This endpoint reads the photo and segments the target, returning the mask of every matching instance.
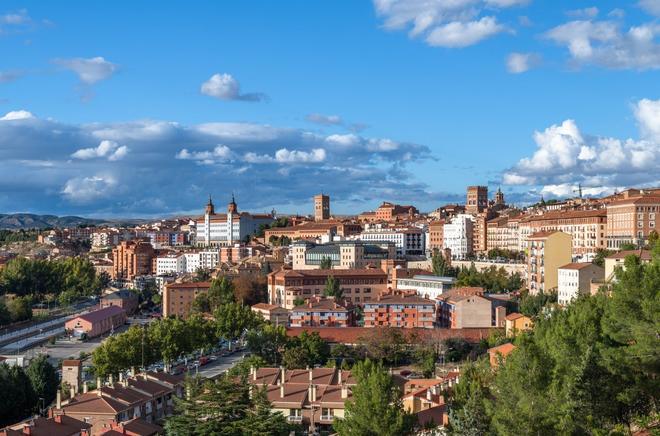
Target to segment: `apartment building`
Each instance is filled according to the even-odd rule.
[[[130,281],[134,280],[136,276],[147,275],[152,273],[153,260],[155,256],[154,250],[151,244],[145,239],[136,239],[128,241],[123,241],[112,250],[113,267],[111,276],[113,280]]]
[[[473,218],[472,252],[476,254],[486,254],[489,248],[487,243],[488,229],[487,223],[495,214],[487,208],[482,212],[475,214]]]
[[[443,250],[444,231],[445,219],[441,219],[430,222],[428,228],[429,229],[428,234],[429,239],[428,243],[428,247],[430,251],[439,250]]]
[[[345,301],[352,304],[361,304],[371,300],[387,290],[388,274],[381,269],[370,268],[372,269],[300,270],[282,269],[268,275],[268,283],[269,303],[281,306],[287,309],[294,309],[294,302],[297,298],[308,299],[318,295],[322,295],[329,275],[339,282]]]
[[[465,209],[467,214],[477,214],[482,212],[488,208],[488,186],[468,186],[467,190],[466,203]]]
[[[411,277],[405,277],[397,278],[395,283],[392,283],[396,290],[409,292],[414,291],[417,295],[427,299],[434,300],[453,287],[457,279],[453,277],[445,277],[422,274],[416,274]]]
[[[294,307],[290,312],[290,327],[347,327],[352,325],[352,312],[344,306],[336,302],[334,298],[328,297],[315,296],[307,300],[302,304]]]
[[[458,329],[465,328],[485,328],[499,325],[499,320],[504,318],[505,314],[505,306],[494,304],[492,300],[487,297],[483,288],[479,287],[462,287],[452,289],[441,295],[436,299],[438,306],[438,323],[441,327]]]
[[[177,274],[182,274],[186,272],[186,255],[179,253],[174,254],[168,254],[164,256],[160,256],[156,258],[156,275]]]
[[[305,429],[320,434],[331,433],[333,420],[345,417],[345,402],[353,397],[351,391],[356,382],[350,371],[333,368],[322,368],[291,370],[280,368],[267,368],[251,369],[248,380],[251,385],[266,389],[267,397],[274,413],[280,413],[286,417],[289,422],[300,425]]]
[[[393,242],[396,248],[396,255],[400,257],[424,255],[426,250],[425,233],[423,229],[416,227],[390,227],[386,225],[378,224],[366,224],[364,230],[353,238],[369,242]]]
[[[561,266],[558,270],[558,303],[564,307],[580,295],[589,295],[591,291],[591,284],[594,282],[602,282],[605,275],[604,268],[590,262],[586,263],[571,263]]]
[[[547,212],[541,215],[532,215],[520,220],[521,234],[526,235],[546,231],[561,231],[572,236],[572,255],[580,256],[588,254],[595,254],[597,250],[606,248],[606,231],[608,219],[607,209],[593,209],[591,210],[563,210]]]
[[[114,428],[119,424],[126,424],[138,418],[145,425],[155,423],[172,414],[174,405],[173,400],[175,396],[181,398],[183,394],[184,376],[175,376],[165,373],[148,372],[124,379],[122,373],[118,382],[100,383],[99,387],[95,390],[78,394],[66,402],[58,402],[50,413],[54,415],[63,414],[91,425],[91,435],[100,435]]]
[[[396,257],[396,248],[393,242],[380,242],[368,243],[361,241],[344,241],[321,244],[305,241],[298,241],[292,244],[291,253],[293,264],[293,269],[297,270],[312,269],[319,269],[322,262],[326,259],[330,260],[333,269],[361,269],[369,266],[380,267],[382,262]]]
[[[210,282],[195,282],[175,283],[166,283],[162,295],[162,305],[163,317],[176,316],[184,319],[189,317],[193,302],[197,296],[203,293],[207,294],[211,284]]]
[[[277,305],[270,304],[266,303],[258,303],[250,307],[252,311],[258,314],[266,321],[276,326],[285,326],[285,327],[289,325],[289,310],[283,308]]]
[[[473,239],[474,217],[468,214],[460,214],[453,217],[450,223],[445,223],[443,230],[443,248],[450,250],[452,259],[465,259],[473,253]]]
[[[414,295],[393,294],[389,295],[383,295],[371,301],[364,304],[363,311],[364,327],[377,327],[381,326],[409,328],[433,328],[436,321],[435,303],[431,300]]]
[[[647,263],[651,262],[652,258],[650,250],[639,249],[637,250],[623,250],[612,254],[605,258],[604,279],[608,281],[611,281],[615,279],[615,271],[617,267],[623,268],[626,257],[633,255],[638,257],[642,263]]]
[[[623,243],[631,243],[641,247],[648,242],[649,234],[654,231],[659,232],[658,225],[660,221],[660,192],[652,191],[648,193],[639,190],[637,195],[626,195],[622,198],[611,202],[607,204],[607,216],[606,247],[610,249],[619,249]]]
[[[526,280],[529,290],[532,295],[556,289],[558,285],[558,269],[562,266],[572,262],[572,238],[569,234],[558,231],[543,231],[532,234],[528,238],[527,269]]]

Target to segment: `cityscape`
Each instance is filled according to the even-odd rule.
[[[7,1],[0,10],[0,92],[0,242],[0,436],[305,435],[313,436],[648,435],[660,434],[660,153],[660,95],[653,96],[660,60],[659,1],[542,4],[536,0],[441,0],[156,2],[85,4]]]

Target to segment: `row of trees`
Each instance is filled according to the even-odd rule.
[[[49,405],[55,398],[58,387],[58,377],[55,369],[47,360],[45,356],[41,356],[32,360],[26,370],[19,366],[9,366],[5,363],[0,363],[0,411],[0,427],[13,424],[24,419],[44,407]]]
[[[37,300],[41,300],[48,295],[58,297],[61,303],[68,304],[78,297],[98,294],[109,282],[109,277],[105,274],[97,275],[93,264],[87,259],[79,257],[72,257],[60,260],[27,259],[21,257],[10,260],[0,273],[0,294],[12,293],[21,296],[32,296]]]
[[[32,299],[29,295],[24,297],[16,297],[11,299],[7,302],[0,300],[0,327],[17,322],[28,320],[32,318]]]
[[[462,267],[457,275],[456,286],[477,286],[482,287],[489,292],[499,292],[516,291],[522,288],[523,282],[519,273],[510,274],[502,267],[498,268],[494,266],[478,271],[473,263],[469,268]]]
[[[469,365],[463,372],[452,399],[451,426],[453,434],[627,434],[636,427],[647,427],[657,422],[660,381],[658,374],[660,358],[660,247],[655,247],[651,264],[643,264],[635,255],[625,259],[625,270],[617,270],[617,282],[613,284],[610,295],[604,292],[595,296],[584,296],[571,303],[565,310],[555,310],[548,314],[539,316],[532,332],[519,336],[516,340],[517,349],[513,351],[494,373],[485,361]]]
[[[0,245],[8,244],[16,242],[36,241],[39,231],[37,230],[27,230],[23,229],[15,230],[8,230],[2,229],[0,232]]]

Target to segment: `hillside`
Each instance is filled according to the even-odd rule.
[[[91,219],[74,216],[68,216],[60,217],[52,215],[40,215],[25,213],[18,213],[14,214],[0,214],[0,229],[40,229],[50,227],[68,227],[82,225],[98,225],[106,222],[102,220]]]

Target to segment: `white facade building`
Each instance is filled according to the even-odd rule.
[[[474,216],[467,214],[459,214],[452,218],[451,222],[444,225],[443,230],[443,248],[451,250],[451,255],[453,259],[465,259],[472,253],[473,247],[473,234]]]
[[[269,224],[274,221],[273,216],[268,214],[250,214],[246,212],[239,213],[234,199],[229,203],[226,214],[216,214],[210,197],[209,202],[206,207],[204,215],[191,221],[190,226],[194,232],[196,245],[201,246],[227,246],[244,241],[247,236],[255,234],[258,231],[261,224]]]
[[[428,275],[415,275],[411,278],[401,278],[396,280],[396,290],[414,290],[419,296],[436,301],[435,300],[454,285],[456,279],[452,277],[444,277]]]
[[[426,246],[425,239],[425,230],[416,227],[394,228],[384,227],[380,224],[372,225],[367,224],[361,233],[352,237],[355,239],[373,242],[394,242],[396,249],[396,253],[399,257],[424,255]]]
[[[156,259],[156,275],[175,274],[182,274],[186,272],[186,259],[185,255],[181,254],[171,254],[169,255],[161,256]]]
[[[604,268],[589,262],[590,263],[571,263],[563,266],[558,269],[558,284],[557,288],[558,294],[558,303],[564,307],[581,294],[586,295],[590,293],[591,281],[602,281],[604,278]]]

